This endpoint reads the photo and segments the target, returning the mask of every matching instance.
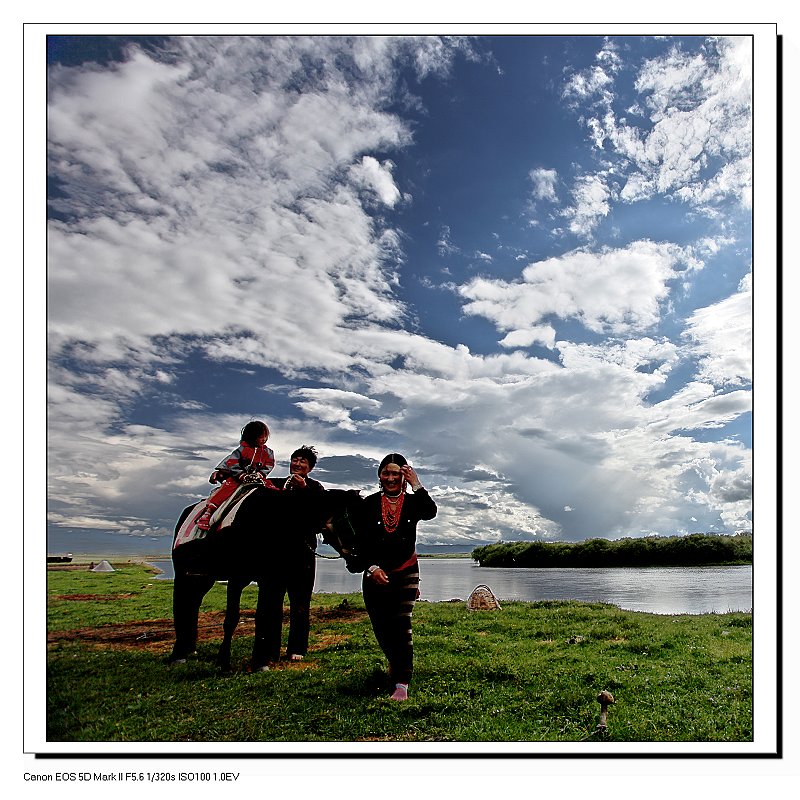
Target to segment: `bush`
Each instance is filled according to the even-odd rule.
[[[752,533],[732,535],[694,534],[683,536],[628,538],[613,540],[594,538],[575,543],[557,542],[502,542],[477,548],[472,551],[472,558],[482,566],[493,567],[617,567],[730,565],[752,563]]]

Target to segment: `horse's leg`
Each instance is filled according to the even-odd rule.
[[[286,588],[282,577],[275,575],[268,578],[258,577],[258,595],[255,619],[255,635],[252,658],[252,671],[262,671],[268,668],[269,662],[276,662],[280,659],[281,636],[283,617],[283,600]]]
[[[172,652],[168,660],[172,663],[181,663],[195,651],[197,640],[199,611],[203,598],[213,585],[214,581],[211,577],[192,575],[176,572],[173,584],[173,614],[175,633],[175,641]]]
[[[221,670],[230,671],[231,667],[231,649],[232,639],[240,619],[242,590],[249,584],[249,579],[229,577],[227,586],[226,601],[226,611],[223,626],[224,638],[217,657],[217,665]]]

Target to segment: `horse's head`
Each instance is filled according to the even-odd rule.
[[[354,525],[354,514],[362,501],[358,490],[333,490],[326,490],[326,512],[327,518],[322,533],[324,542],[334,548],[346,561],[349,565],[356,557],[356,533]]]

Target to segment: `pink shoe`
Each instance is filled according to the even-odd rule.
[[[398,701],[404,701],[408,699],[408,689],[407,685],[398,683],[393,694],[391,695],[390,699]]]
[[[205,531],[209,530],[210,526],[211,517],[216,507],[208,505],[195,524],[198,528]]]

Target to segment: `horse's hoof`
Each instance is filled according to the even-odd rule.
[[[189,653],[184,654],[180,653],[178,654],[172,653],[167,659],[167,664],[170,666],[179,665],[187,663],[188,658],[192,656],[196,656],[198,652],[194,651]]]
[[[219,669],[228,670],[231,668],[231,657],[230,653],[218,653],[215,659],[215,664]]]

